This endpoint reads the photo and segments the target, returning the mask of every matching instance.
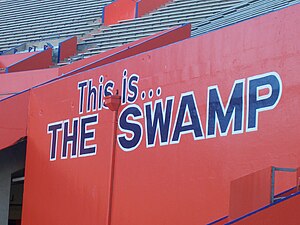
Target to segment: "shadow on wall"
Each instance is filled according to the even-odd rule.
[[[17,225],[21,224],[22,204],[24,180],[25,157],[26,155],[26,139],[22,139],[14,145],[4,149],[0,150],[0,224],[7,225]]]

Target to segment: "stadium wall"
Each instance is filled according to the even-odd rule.
[[[242,216],[264,206],[270,204],[271,200],[270,193],[271,195],[271,184],[272,168],[268,166],[268,168],[261,170],[238,179],[231,182],[230,191],[229,216],[230,220],[232,220]]]
[[[185,25],[174,27],[169,29],[165,31],[162,31],[148,37],[142,38],[138,40],[107,51],[98,55],[93,56],[89,58],[79,61],[63,67],[59,68],[59,74],[70,75],[75,74],[81,72],[97,67],[123,59],[144,52],[160,47],[179,41],[189,38],[191,34],[191,24],[185,24]]]
[[[119,21],[124,20],[132,19],[143,16],[144,15],[151,12],[165,4],[169,2],[169,0],[158,0],[154,1],[150,0],[115,0],[115,1],[110,4],[109,4],[103,8],[103,15],[102,20],[103,24],[107,26],[118,23]]]
[[[132,0],[117,0],[109,4],[103,8],[102,21],[102,23],[106,26],[107,26],[118,23],[121,20],[131,19],[135,18],[136,8],[135,10],[136,5],[136,1]]]
[[[231,222],[226,224],[227,225],[232,225],[230,224],[239,225],[255,225],[259,224],[263,221],[264,224],[281,225],[283,224],[288,225],[292,225],[296,224],[300,217],[298,213],[294,213],[300,210],[300,204],[299,206],[300,198],[299,192],[298,194],[290,197],[280,202],[274,204],[268,207],[263,208],[243,217]]]
[[[19,61],[6,67],[6,73],[16,72],[28,70],[43,69],[49,68],[52,64],[52,48],[48,48],[48,49],[42,51],[35,54],[30,55],[30,56]]]
[[[148,0],[138,0],[137,3],[136,8],[137,8],[135,17],[140,17],[148,13],[157,9],[167,3],[171,1],[169,0],[158,0],[154,1]]]
[[[70,57],[76,54],[77,52],[77,37],[75,36],[64,41],[59,43],[58,56],[58,63],[64,61],[65,59]]]
[[[33,70],[17,72],[5,74],[0,74],[0,100],[14,95],[15,94],[19,93],[45,82],[49,80],[51,80],[57,77],[58,77],[58,68],[48,68],[50,69],[37,70]]]
[[[298,167],[300,163],[298,137],[300,100],[294,96],[300,95],[299,64],[300,57],[298,36],[300,19],[299,12],[300,4],[207,34],[86,71],[34,89],[30,93],[30,105],[24,198],[23,225],[39,225],[42,220],[44,225],[83,224],[144,225],[162,224],[167,225],[206,224],[228,214],[229,191],[230,181],[271,165],[282,167]],[[105,108],[102,97],[117,93],[121,96],[122,104],[118,111],[118,131],[114,134],[114,113]],[[220,111],[235,104],[234,113],[229,121],[221,116]],[[280,183],[280,189],[290,188],[291,183]],[[219,120],[215,119],[217,111]],[[155,121],[159,124],[155,129]]]
[[[28,53],[13,54],[9,55],[1,55],[0,58],[0,68],[6,69],[8,67],[16,63],[25,59],[34,55],[38,53],[39,52],[30,52]]]

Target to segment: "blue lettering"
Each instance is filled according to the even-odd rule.
[[[128,83],[128,91],[129,93],[128,98],[128,102],[131,103],[135,102],[138,96],[138,88],[137,84],[139,80],[139,76],[135,74],[134,74],[130,76]]]
[[[52,161],[56,160],[57,149],[58,133],[58,132],[62,130],[62,122],[57,122],[48,125],[48,134],[51,134],[50,154],[50,161]]]
[[[96,110],[96,106],[97,98],[96,100],[97,93],[97,89],[94,85],[93,87],[93,81],[91,78],[89,81],[88,87],[87,104],[87,112],[90,112],[91,110],[91,105],[92,103],[92,108],[94,112]]]
[[[247,131],[254,131],[258,129],[258,112],[270,110],[275,108],[279,101],[281,97],[282,91],[282,83],[279,74],[274,72],[264,74],[255,76],[248,79],[248,102],[247,125]],[[266,95],[260,96],[259,91],[264,89],[268,89],[269,93]]]
[[[99,79],[99,86],[98,90],[99,88],[98,99],[98,110],[101,110],[103,106],[103,85],[104,77],[102,74]]]
[[[68,144],[71,144],[72,146],[71,156],[72,158],[77,157],[77,147],[78,129],[78,118],[74,118],[73,120],[72,127],[72,132],[70,133],[68,132],[69,126],[69,120],[64,121],[63,138],[62,143],[63,141],[61,157],[62,159],[66,159],[68,155]]]
[[[195,99],[194,94],[193,92],[189,92],[181,95],[179,106],[177,113],[175,127],[173,132],[171,144],[179,143],[180,141],[181,134],[193,133],[194,139],[196,140],[203,139],[203,131]],[[188,121],[186,121],[186,114],[188,117]]]
[[[225,110],[219,93],[218,86],[213,86],[208,88],[208,110],[207,115],[208,113],[207,130],[207,137],[216,137],[216,126],[218,123],[219,130],[221,136],[226,136],[228,132],[231,121],[233,120],[232,134],[234,134],[243,132],[244,98],[244,80],[235,81],[235,84],[231,91],[231,93]]]
[[[143,133],[142,126],[139,122],[135,121],[142,118],[143,118],[142,113],[142,111],[138,105],[132,104],[124,108],[120,115],[119,120],[119,129],[123,132],[128,133],[130,134],[129,138],[127,134],[119,134],[117,138],[120,148],[125,151],[131,151],[137,148],[139,145],[141,141]],[[132,117],[133,120],[129,120],[129,117]]]
[[[86,142],[89,141],[94,140],[95,138],[95,129],[93,129],[87,130],[88,125],[89,126],[98,124],[98,114],[93,114],[95,115],[92,115],[81,117],[81,121],[80,138],[80,148],[79,155],[80,157],[85,156],[95,155],[96,154],[97,146],[96,144],[91,145],[87,145]]]
[[[126,68],[123,72],[122,85],[122,92],[121,101],[122,105],[126,103],[127,87],[127,71]]]
[[[163,110],[162,101],[163,100],[157,100],[154,105],[154,110],[152,110],[152,102],[146,103],[145,105],[145,109],[146,135],[146,143],[147,147],[154,147],[155,145],[156,138],[157,134],[158,131],[159,133],[160,145],[164,145],[168,144],[170,131],[170,125],[172,114],[174,97],[171,97],[167,98],[165,110]]]
[[[87,81],[82,81],[78,83],[78,90],[80,91],[79,104],[79,113],[82,114],[83,112],[84,96],[84,89],[85,89],[87,85]]]

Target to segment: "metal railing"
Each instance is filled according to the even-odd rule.
[[[271,204],[274,203],[275,199],[274,194],[275,196],[275,175],[276,171],[281,172],[297,172],[297,169],[291,168],[284,168],[276,167],[272,167],[271,178],[271,189],[270,200]],[[299,181],[297,184],[297,188],[298,186]]]

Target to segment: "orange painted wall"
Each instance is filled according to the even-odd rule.
[[[157,36],[157,35],[162,33],[163,32],[158,32],[160,33],[152,35],[149,37],[145,37],[133,42],[128,43],[123,45],[109,50],[99,54],[94,55],[88,58],[83,59],[61,67],[59,67],[59,73],[62,75],[71,74],[70,72],[72,71],[72,74],[82,69],[83,71],[83,67],[88,67],[89,69],[89,65],[93,64],[106,58],[117,53],[125,50],[131,46],[134,45],[138,44],[149,39]]]
[[[108,199],[108,183],[110,167],[110,160],[112,141],[112,114],[108,111],[104,112],[99,119],[99,126],[106,128],[97,132],[97,140],[101,139],[101,146],[98,146],[96,157],[90,157],[61,160],[53,162],[49,162],[49,150],[48,148],[49,136],[44,134],[47,130],[47,125],[50,121],[54,121],[58,118],[65,120],[72,116],[77,117],[78,108],[76,103],[73,82],[84,78],[81,76],[74,79],[65,79],[61,82],[46,85],[31,92],[30,101],[31,112],[29,118],[30,121],[28,131],[28,150],[26,158],[26,177],[23,202],[24,202],[23,211],[22,224],[36,224],[43,220],[43,224],[54,224],[58,225],[69,224],[105,224],[107,215]],[[44,100],[44,96],[51,96],[48,101]],[[88,128],[98,128],[93,125]],[[51,101],[51,99],[57,99],[58,101]],[[63,100],[58,100],[62,96]]]
[[[58,75],[58,69],[56,68],[52,68],[50,69],[36,70],[24,71],[6,74],[0,74],[0,84],[1,82],[0,89],[0,100],[8,97],[16,93],[23,91],[32,87],[40,84],[57,77]],[[3,95],[6,94],[8,95]]]
[[[271,203],[271,199],[270,195],[271,191],[271,175],[272,171],[271,167],[261,170],[238,179],[231,182],[230,191],[229,216],[230,220],[232,220],[242,216],[248,213],[256,210]]]
[[[104,25],[108,26],[114,24],[115,24],[122,20],[133,19],[139,17],[140,17],[157,9],[163,5],[169,2],[171,0],[154,0],[156,1],[150,0],[117,0],[104,7],[103,21]]]
[[[28,116],[29,96],[29,92],[26,92],[9,99],[0,101],[0,125],[1,123],[0,130],[0,150],[12,145],[16,142],[21,138],[27,135]]]
[[[230,223],[227,224],[241,225],[255,225],[259,224],[286,225],[296,225],[300,219],[300,217],[299,213],[297,213],[300,209],[300,196],[298,193],[298,195],[281,202],[256,213],[236,222]]]
[[[6,72],[10,73],[12,72],[16,72],[30,70],[40,69],[44,69],[49,68],[52,64],[52,50],[51,48],[47,48],[49,49],[36,53],[38,54],[33,54],[33,55],[15,63],[6,68]]]
[[[296,186],[297,183],[295,182],[296,178],[296,173],[294,172],[286,172],[276,171],[275,174],[275,187],[274,194],[276,195],[281,193]],[[289,184],[284,189],[280,184],[284,183]],[[297,168],[297,165],[296,167],[293,168]]]
[[[137,13],[136,17],[140,17],[148,13],[157,9],[163,5],[171,1],[169,0],[158,0],[154,1],[150,0],[141,0],[137,2]]]
[[[45,85],[32,91],[30,101],[30,118],[28,138],[24,200],[23,225],[38,225],[42,220],[44,225],[81,224],[107,224],[109,179],[111,167],[110,157],[112,149],[112,113],[107,110],[79,113],[79,97],[78,82],[85,80],[92,80],[94,85],[98,85],[102,74],[105,81],[112,80],[116,83],[113,91],[120,90],[123,72],[127,69],[128,75],[139,74],[139,96],[135,104],[144,109],[144,103],[174,96],[174,106],[171,129],[173,131],[175,116],[181,93],[194,92],[202,123],[205,128],[207,92],[209,86],[218,85],[222,99],[227,99],[235,80],[275,71],[280,75],[283,86],[283,93],[277,106],[270,111],[260,112],[258,131],[207,139],[195,141],[191,133],[182,135],[180,143],[160,146],[156,139],[156,147],[146,148],[144,136],[138,148],[130,152],[124,152],[117,144],[112,205],[112,225],[147,225],[160,224],[167,225],[206,224],[228,214],[229,188],[232,180],[269,166],[298,167],[300,163],[300,154],[298,137],[300,101],[296,96],[300,95],[299,64],[300,59],[298,35],[300,18],[299,14],[300,4],[283,10],[194,38],[128,58]],[[49,161],[51,136],[47,133],[47,125],[51,123],[94,114],[99,116],[99,124],[91,125],[89,129],[95,129],[96,138],[86,143],[98,145],[96,156],[62,159]],[[140,96],[141,92],[155,91],[161,86],[161,96],[147,97],[143,101]],[[144,128],[144,117],[137,120]],[[58,155],[61,149],[59,137],[58,142]],[[280,184],[281,188],[286,188],[290,184]],[[126,104],[121,107],[119,112],[125,109]]]
[[[22,60],[26,59],[26,58],[34,55],[38,53],[39,52],[31,52],[27,53],[22,53],[18,54],[4,55],[0,56],[0,67],[1,67],[5,68]]]
[[[296,177],[296,188],[297,186],[296,190],[300,190],[300,167],[297,168]]]
[[[162,31],[147,37],[142,38],[136,41],[131,42],[127,44],[114,48],[100,54],[94,55],[90,57],[59,68],[59,73],[63,75],[64,74],[70,75],[76,73],[80,72],[103,65],[103,59],[107,63],[111,63],[117,59],[121,59],[133,55],[130,52],[131,48],[134,47],[140,51],[135,51],[136,54],[149,50],[149,48],[145,48],[143,47],[145,43],[151,41],[151,49],[157,48],[170,43],[185,39],[191,36],[191,27],[188,23],[187,25],[171,28],[165,31]]]
[[[59,74],[64,75],[69,74],[72,70],[72,73],[76,71],[76,70],[94,63],[97,61],[99,61],[102,59],[119,51],[121,51],[125,49],[132,44],[126,44],[109,50],[105,52],[98,54],[92,56],[72,63],[61,67],[59,67]]]
[[[182,26],[172,28],[144,38],[138,40],[121,46],[100,54],[74,63],[60,68],[59,70],[61,74],[70,75],[81,72],[113,62],[144,52],[170,44],[189,38],[191,34],[191,24],[187,24]]]
[[[131,19],[135,18],[136,8],[136,0],[117,0],[104,7],[103,15],[103,19],[102,23],[106,26],[107,26],[118,23],[121,20]]]
[[[70,57],[76,54],[77,52],[77,37],[75,36],[73,37],[68,39],[64,41],[59,43],[59,57],[58,62],[61,62],[65,60],[65,59]]]
[[[223,217],[225,218],[218,219],[218,220],[208,224],[206,225],[223,225],[229,221],[228,217]]]

